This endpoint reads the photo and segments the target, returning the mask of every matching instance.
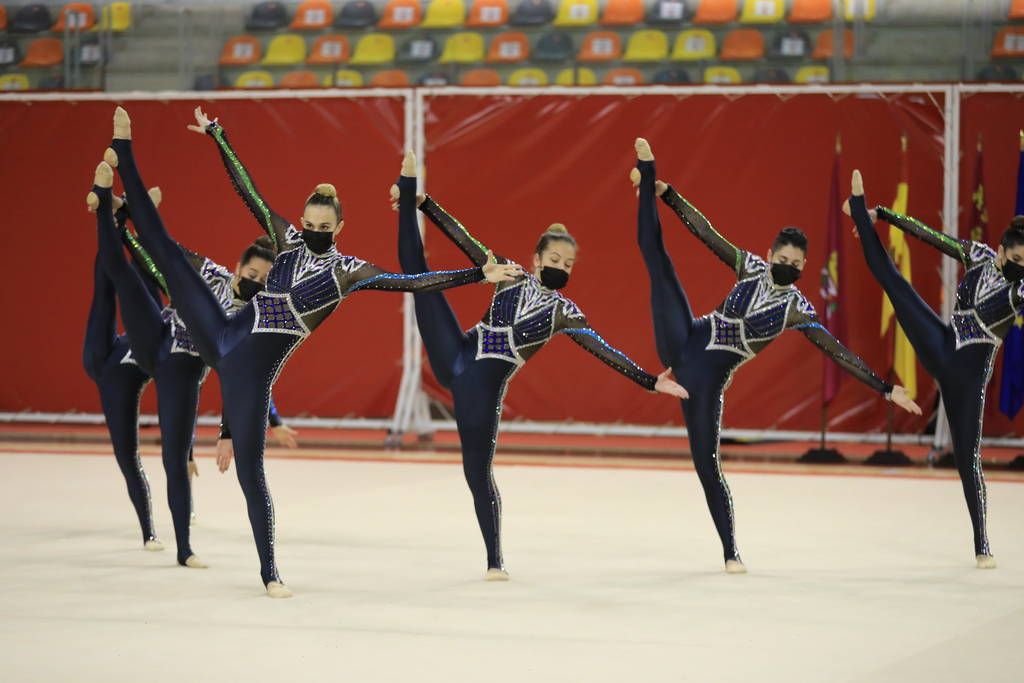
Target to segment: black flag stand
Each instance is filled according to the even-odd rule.
[[[897,450],[893,450],[892,443],[892,438],[894,426],[894,405],[890,402],[888,407],[887,430],[886,446],[884,450],[875,451],[865,462],[866,465],[879,466],[908,466],[912,464],[911,460],[904,452]]]
[[[805,452],[797,461],[801,463],[822,464],[835,464],[848,462],[846,457],[834,448],[826,448],[827,420],[827,413],[828,405],[823,403],[821,410],[820,441],[818,448],[813,448]]]

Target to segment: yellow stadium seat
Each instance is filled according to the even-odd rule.
[[[870,21],[875,18],[876,8],[876,4],[875,0],[844,0],[844,19],[849,22],[857,19],[861,19],[865,21]]]
[[[390,35],[382,33],[370,33],[363,36],[356,45],[354,54],[350,60],[350,64],[359,65],[369,65],[384,64],[393,62],[395,57],[395,45],[394,40]]]
[[[421,27],[426,28],[452,28],[461,26],[465,23],[466,8],[463,0],[432,0],[426,11]]]
[[[122,32],[132,28],[131,2],[114,2],[109,5],[106,5],[101,8],[100,18],[93,28],[95,31],[108,30],[115,32]]]
[[[364,83],[363,77],[358,71],[346,69],[340,69],[334,75],[334,79],[333,83],[329,82],[329,76],[327,84],[337,87],[362,87]]]
[[[573,69],[567,68],[558,73],[555,80],[555,84],[561,86],[570,86],[574,85],[581,86],[589,86],[596,85],[598,81],[596,75],[593,70],[586,68]]]
[[[714,34],[706,29],[689,29],[681,32],[676,39],[671,57],[675,61],[693,61],[714,59],[716,52],[716,42]]]
[[[553,23],[556,26],[566,27],[579,26],[589,26],[595,24],[598,18],[598,7],[597,0],[560,0],[559,8]]]
[[[828,83],[830,78],[829,68],[825,66],[815,65],[811,66],[805,66],[798,69],[793,82],[801,84]]]
[[[234,88],[248,89],[271,88],[274,84],[273,77],[269,72],[261,70],[246,71],[237,77],[234,84]]]
[[[669,53],[668,38],[664,32],[657,30],[640,30],[630,36],[623,59],[628,62],[650,62],[661,61],[667,58]]]
[[[451,35],[446,42],[441,56],[439,60],[440,63],[452,63],[467,64],[483,62],[485,53],[483,36],[479,33],[473,32],[460,32]]]
[[[525,87],[534,86],[544,86],[548,85],[548,78],[546,74],[543,70],[536,68],[524,68],[515,71],[509,76],[508,85]]]
[[[8,74],[0,75],[0,91],[9,91],[28,90],[30,86],[28,76],[18,73]]]
[[[742,82],[742,78],[738,70],[733,67],[719,66],[705,68],[704,77],[704,82],[710,84],[738,84]]]
[[[740,18],[740,23],[769,24],[773,24],[782,21],[785,11],[785,0],[744,0],[743,6]]]
[[[282,34],[274,37],[269,44],[264,58],[261,63],[267,66],[282,66],[302,64],[306,58],[306,45],[303,37],[295,34]]]

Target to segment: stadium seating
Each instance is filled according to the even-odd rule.
[[[475,32],[460,32],[451,35],[446,42],[439,61],[443,64],[449,63],[466,64],[480,63],[484,61],[485,52],[483,35]]]
[[[1020,20],[1024,19],[1024,0],[1012,0],[1008,15],[1008,19],[1013,20]]]
[[[478,68],[480,69],[471,69],[464,72],[460,80],[460,84],[464,86],[479,87],[492,87],[501,85],[501,79],[500,75],[496,70],[492,69]]]
[[[497,35],[493,38],[490,44],[486,61],[490,63],[504,63],[508,64],[521,62],[527,60],[530,54],[530,47],[529,42],[525,34],[520,32],[508,32]]]
[[[686,6],[682,0],[657,0],[648,7],[645,19],[647,24],[662,26],[680,26],[687,18]]]
[[[621,39],[617,33],[608,31],[596,31],[587,34],[584,38],[577,59],[581,62],[602,62],[618,60],[622,55]]]
[[[865,21],[869,21],[873,20],[875,16],[876,6],[875,0],[844,0],[844,18],[848,23],[859,19]]]
[[[98,24],[94,28],[97,30],[108,30],[115,33],[125,32],[131,28],[133,24],[131,2],[112,2],[110,5],[102,7]]]
[[[658,70],[653,77],[652,82],[656,84],[668,85],[677,84],[684,84],[692,82],[690,75],[686,70],[676,67],[669,67]]]
[[[247,31],[275,30],[283,28],[288,25],[288,15],[284,4],[280,2],[261,2],[253,7],[247,18],[245,26]]]
[[[223,66],[244,66],[253,64],[259,61],[262,56],[262,46],[257,38],[246,35],[229,38],[222,49],[219,64]]]
[[[52,32],[62,32],[66,29],[73,30],[88,30],[93,28],[96,23],[95,11],[92,5],[87,3],[68,3],[61,8],[59,12],[58,18],[52,28]]]
[[[28,90],[30,87],[29,79],[26,75],[18,73],[0,74],[0,91],[15,91]]]
[[[312,65],[336,64],[348,61],[350,54],[350,43],[346,36],[338,34],[326,34],[317,38],[308,54],[306,63]]]
[[[1010,57],[1020,57],[1024,56],[1024,26],[1010,26],[1002,29],[996,34],[991,53],[993,57],[1005,58]]]
[[[437,29],[461,27],[465,21],[466,10],[463,0],[432,0],[426,11],[421,27]]]
[[[0,68],[9,67],[19,63],[22,58],[20,47],[16,41],[8,39],[0,39]]]
[[[550,0],[520,0],[513,11],[510,20],[510,24],[514,26],[538,26],[545,25],[553,21],[555,14],[553,7]]]
[[[64,58],[63,43],[57,38],[37,38],[30,43],[26,49],[24,58],[19,65],[23,68],[41,68],[57,66],[63,63]]]
[[[360,29],[374,26],[378,20],[376,8],[370,0],[350,0],[341,9],[334,20],[334,27],[341,29]]]
[[[535,68],[525,68],[517,70],[510,75],[508,81],[508,85],[513,86],[525,87],[536,86],[544,86],[548,85],[548,79],[547,75],[543,70]]]
[[[569,68],[561,70],[556,76],[555,81],[555,85],[564,86],[592,86],[598,83],[596,75],[593,70],[585,67],[581,67],[575,69]]]
[[[373,75],[369,83],[370,87],[408,87],[410,84],[407,74],[401,70],[393,69],[389,70],[380,71]]]
[[[509,12],[507,0],[475,0],[470,11],[466,26],[472,28],[492,28],[505,25],[509,20]]]
[[[731,31],[724,37],[719,58],[724,61],[751,61],[763,59],[765,53],[763,35],[758,29],[736,29]]]
[[[608,26],[632,26],[643,22],[645,11],[643,0],[607,0],[600,21],[601,25]]]
[[[292,30],[306,30],[315,31],[325,29],[331,26],[333,19],[333,10],[329,0],[303,0],[297,8],[293,19],[289,27]]]
[[[355,65],[375,65],[391,63],[395,58],[395,47],[394,40],[390,35],[382,33],[370,33],[364,35],[358,42],[349,63]]]
[[[791,28],[776,33],[772,39],[770,50],[771,57],[775,59],[794,59],[807,58],[811,51],[809,38],[806,32],[798,28]]]
[[[669,43],[666,34],[659,30],[646,29],[635,32],[630,36],[623,59],[628,62],[656,62],[666,60],[669,54]]]
[[[419,0],[389,0],[385,6],[378,28],[382,29],[399,30],[411,28],[417,26],[422,18],[422,7]]]
[[[742,78],[739,72],[736,68],[727,66],[713,66],[705,69],[704,74],[704,82],[710,84],[738,84],[742,82]]]
[[[302,64],[306,59],[306,44],[302,36],[293,34],[282,34],[274,37],[267,46],[266,54],[261,63],[266,66],[288,66]]]
[[[560,0],[558,11],[553,22],[555,26],[564,27],[578,27],[594,25],[597,21],[598,15],[598,5],[597,0]]]
[[[278,87],[289,89],[313,89],[321,87],[321,81],[314,72],[303,70],[286,73],[279,81]]]
[[[831,20],[833,16],[833,9],[832,0],[794,0],[787,21],[790,23],[823,23]]]
[[[828,59],[832,58],[834,51],[834,33],[830,28],[821,32],[818,36],[812,55],[813,59],[820,60]],[[854,53],[854,36],[852,30],[846,29],[843,32],[843,54],[846,59],[852,58]]]
[[[240,89],[251,89],[272,88],[274,84],[273,77],[269,72],[262,70],[254,70],[244,72],[235,79],[234,87]]]
[[[698,24],[724,24],[736,22],[738,13],[737,0],[700,0],[695,14],[693,18],[693,23]]]
[[[742,10],[740,17],[740,22],[747,24],[774,24],[782,21],[785,13],[785,0],[744,0]]]
[[[428,63],[434,60],[438,57],[438,49],[436,41],[428,35],[421,35],[408,39],[398,50],[397,59],[398,63],[411,64],[421,64]]]
[[[533,61],[548,62],[560,62],[570,59],[574,53],[574,46],[572,38],[568,33],[561,31],[555,31],[542,35],[537,41],[533,50]]]
[[[804,66],[798,69],[794,78],[794,82],[802,84],[828,83],[830,79],[830,73],[828,67],[819,65],[811,65],[809,66]]]
[[[625,86],[631,86],[642,85],[644,82],[644,77],[641,71],[635,68],[623,67],[608,70],[605,75],[602,83],[606,85]]]
[[[44,4],[29,4],[21,7],[16,10],[10,22],[8,29],[11,33],[37,33],[48,31],[53,23],[49,10]]]
[[[341,69],[335,72],[333,82],[328,84],[336,87],[351,88],[362,87],[364,83],[363,77],[361,73],[357,71],[349,69]]]
[[[676,37],[671,57],[675,61],[686,61],[709,60],[714,58],[716,53],[716,43],[714,35],[707,29],[691,29],[682,32]]]

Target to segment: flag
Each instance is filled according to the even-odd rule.
[[[840,217],[840,191],[839,180],[840,144],[837,136],[835,160],[833,164],[828,207],[825,263],[821,271],[821,295],[824,302],[824,325],[838,340],[843,341],[845,337],[845,318],[841,304],[841,295],[839,266],[842,253],[842,233]],[[840,382],[844,376],[839,366],[831,359],[823,356],[823,404],[829,404],[838,392]]]
[[[1000,387],[1000,411],[1013,420],[1024,404],[1024,319],[1018,315],[1005,340],[1003,363]],[[1024,131],[1020,137],[1020,144],[1015,215],[1024,215]]]
[[[983,178],[983,154],[981,137],[979,137],[975,170],[975,178],[974,189],[972,193],[972,209],[969,236],[970,241],[988,243],[988,221]]]
[[[881,335],[883,339],[893,328],[893,354],[891,367],[911,399],[917,396],[916,372],[916,356],[902,328],[894,322],[894,311],[891,301],[883,293],[881,324]],[[903,232],[894,226],[889,227],[889,249],[890,255],[902,275],[908,282],[912,281],[909,245]],[[896,197],[892,206],[892,212],[903,214],[907,213],[909,191],[907,157],[907,139],[905,135],[901,138],[901,168]]]

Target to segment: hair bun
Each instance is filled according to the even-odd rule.
[[[270,238],[266,235],[261,235],[254,240],[253,244],[262,248],[273,250],[274,246]]]
[[[316,186],[314,193],[320,195],[331,198],[337,198],[337,192],[335,186],[329,183],[321,183]]]
[[[551,233],[564,234],[568,234],[568,231],[565,225],[561,223],[553,223],[547,228],[546,232]]]

